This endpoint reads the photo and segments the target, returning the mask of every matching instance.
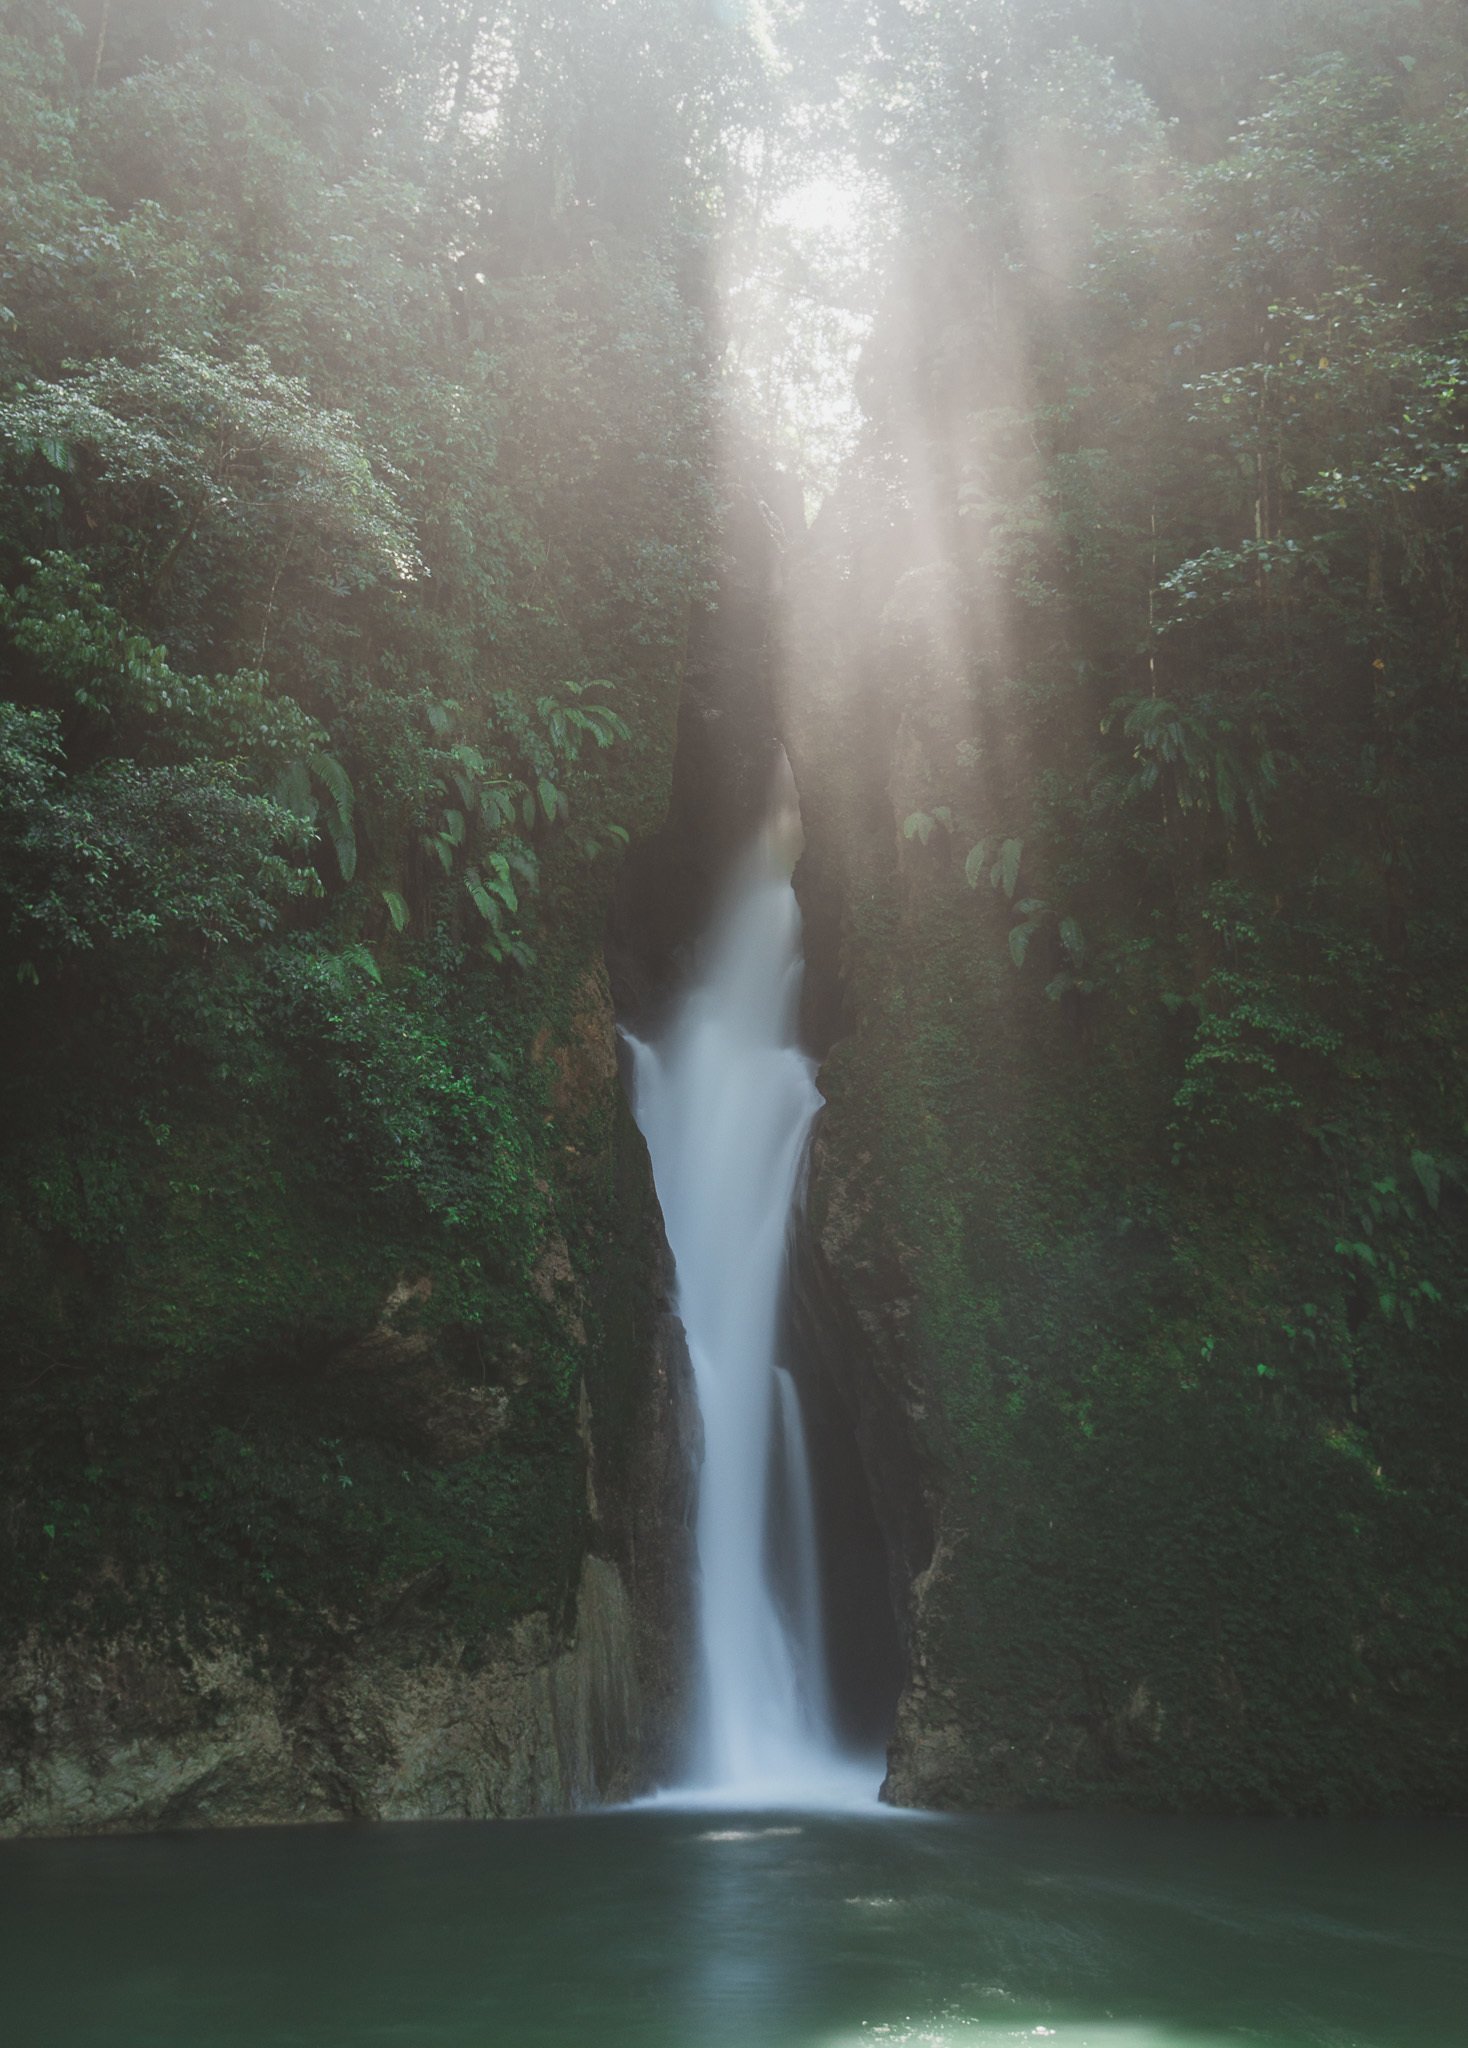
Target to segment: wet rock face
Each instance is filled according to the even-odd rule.
[[[683,1323],[669,1308],[660,1314],[654,1349],[654,1373],[647,1395],[639,1443],[637,1478],[629,1501],[628,1551],[635,1575],[634,1619],[636,1660],[642,1679],[643,1710],[639,1744],[641,1783],[665,1783],[677,1779],[684,1763],[683,1742],[692,1721],[691,1691],[694,1675],[697,1475],[702,1458],[702,1430]]]
[[[913,1580],[910,1610],[911,1665],[898,1705],[884,1797],[899,1806],[955,1811],[981,1803],[986,1776],[975,1753],[973,1730],[957,1688],[943,1678],[941,1659],[934,1659],[930,1638],[931,1608],[934,1592],[943,1584],[950,1553],[940,1544],[927,1568]]]
[[[802,1358],[817,1401],[838,1406],[860,1461],[862,1482],[886,1574],[881,1593],[892,1634],[867,1629],[855,1658],[856,1682],[887,1705],[888,1773],[881,1796],[897,1806],[952,1808],[972,1804],[975,1779],[963,1717],[941,1678],[942,1658],[933,1645],[931,1598],[944,1579],[948,1486],[934,1451],[928,1400],[908,1344],[914,1286],[873,1211],[871,1158],[849,1149],[840,1116],[819,1126],[810,1162],[808,1208],[793,1260],[795,1325]],[[876,1610],[869,1570],[864,1600],[868,1614]]]
[[[902,1402],[856,1317],[808,1220],[801,1218],[791,1249],[791,1363],[801,1392],[822,1542],[823,1596],[833,1696],[842,1733],[853,1745],[881,1746],[892,1734],[912,1648],[912,1583],[928,1562],[931,1546],[927,1505]],[[820,1146],[817,1142],[812,1171],[819,1172]]]
[[[551,1812],[627,1796],[640,1782],[645,1710],[638,1676],[634,1605],[620,1569],[605,1559],[586,1558],[569,1639],[559,1639],[544,1615],[527,1616],[477,1669],[468,1668],[463,1643],[425,1645],[392,1628],[351,1646],[319,1669],[265,1676],[237,1642],[170,1663],[150,1644],[21,1648],[0,1672],[0,1834],[82,1833],[354,1819],[492,1818]]]

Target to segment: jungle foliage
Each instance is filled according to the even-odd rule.
[[[103,1606],[124,1623],[155,1595],[312,1626],[370,1609],[385,1587],[454,1560],[456,1597],[492,1620],[564,1597],[583,1537],[576,1387],[607,1371],[638,1312],[601,1191],[620,1140],[603,1080],[569,1089],[552,1050],[604,1018],[598,929],[619,846],[661,812],[688,618],[710,572],[712,303],[705,274],[709,196],[762,66],[748,39],[681,0],[596,12],[427,0],[185,0],[185,5],[11,2],[0,13],[0,749],[0,982],[5,990],[0,1212],[7,1454],[3,1604],[12,1630]],[[432,1337],[428,1380],[362,1368],[348,1406],[332,1366],[383,1319],[411,1350]],[[462,1378],[488,1419],[446,1452],[430,1421]],[[538,1262],[569,1241],[553,1284]]]
[[[860,370],[866,427],[833,501],[792,651],[806,782],[831,832],[823,869],[848,874],[844,959],[859,1028],[829,1068],[834,1155],[876,1161],[859,1288],[887,1232],[907,1267],[917,1328],[902,1356],[945,1412],[933,1429],[956,1553],[930,1597],[936,1656],[960,1686],[975,1762],[951,1797],[1297,1807],[1460,1802],[1465,1782],[1468,1110],[1460,1053],[1468,1018],[1468,355],[1468,30],[1460,9],[1427,4],[1057,5],[884,12],[850,146],[891,180],[902,208],[881,310]]]

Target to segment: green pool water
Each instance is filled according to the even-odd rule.
[[[312,1829],[10,1845],[0,1848],[0,2038],[12,2048],[555,2048],[960,2048],[1029,2041],[1064,2048],[1468,2048],[1468,1830],[1458,1825],[1141,1821],[1063,1817],[966,1820],[650,1811],[542,1822]]]

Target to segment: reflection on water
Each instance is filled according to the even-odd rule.
[[[7,2040],[31,2048],[644,2048],[979,2048],[1024,2042],[1088,2048],[1463,2048],[1468,2041],[1468,1831],[1456,1826],[1157,1822],[1044,1818],[946,1822],[646,1811],[535,1823],[287,1831],[0,1847],[0,2008]]]

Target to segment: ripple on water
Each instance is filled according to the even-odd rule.
[[[881,1815],[620,1813],[558,1821],[275,1831],[121,1841],[0,1844],[0,2000],[6,2048],[433,2048],[990,2048],[1465,2048],[1468,2005],[1468,1830],[1447,1828],[999,1819],[904,1827]]]

